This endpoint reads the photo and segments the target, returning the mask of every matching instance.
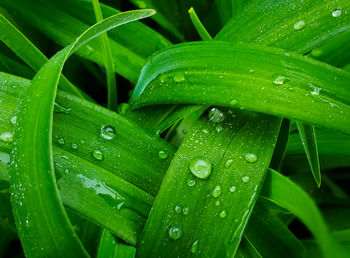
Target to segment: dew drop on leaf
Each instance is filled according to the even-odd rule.
[[[229,189],[230,192],[233,193],[236,191],[236,186],[231,186]]]
[[[71,145],[72,149],[78,149],[79,146],[77,145],[79,144],[73,143]]]
[[[250,181],[250,177],[248,176],[243,176],[242,179],[243,184],[244,183],[248,183]]]
[[[224,121],[225,120],[225,116],[223,112],[220,109],[216,108],[212,108],[209,112],[209,113],[208,117],[210,122],[215,123],[219,123]]]
[[[219,125],[218,124],[215,128],[215,130],[218,132],[216,133],[221,133],[223,130],[223,126]]]
[[[60,145],[64,145],[66,143],[64,138],[60,138],[59,137],[58,142]]]
[[[3,132],[0,136],[0,140],[6,143],[11,143],[13,140],[13,133],[11,132]]]
[[[239,102],[235,99],[233,99],[228,103],[232,106],[236,106],[238,103]]]
[[[102,151],[96,149],[96,151],[95,149],[92,153],[92,155],[95,159],[100,161],[104,159],[104,156]]]
[[[245,156],[245,160],[250,163],[255,163],[258,159],[257,155],[253,153],[246,153]]]
[[[188,207],[184,207],[182,212],[183,212],[184,215],[188,215],[189,213],[189,208]]]
[[[335,18],[340,17],[342,13],[343,12],[339,9],[334,9],[336,10],[332,11],[332,16]]]
[[[186,182],[188,186],[192,187],[195,186],[196,182],[194,179],[187,179],[187,182]]]
[[[10,120],[10,122],[12,125],[16,125],[17,120],[17,116],[13,116]]]
[[[221,187],[220,185],[216,185],[213,189],[212,191],[212,195],[215,199],[216,198],[220,197],[221,193]]]
[[[209,160],[203,157],[196,157],[192,159],[190,163],[190,170],[192,174],[198,178],[203,179],[205,179],[209,177],[211,173],[212,169],[212,166]]]
[[[169,237],[175,240],[179,239],[182,235],[182,231],[181,228],[177,227],[171,227],[169,230],[168,235],[169,233]]]
[[[159,158],[164,160],[165,159],[168,157],[168,153],[166,151],[162,150],[161,149],[158,153]]]
[[[225,218],[227,216],[227,212],[224,210],[222,210],[219,214],[220,219],[221,218]]]
[[[105,125],[101,127],[101,133],[100,131],[102,138],[103,138],[107,140],[111,140],[115,137],[116,133],[116,132],[114,127],[109,125]]]
[[[183,74],[177,74],[173,76],[173,80],[176,82],[182,82],[186,79],[185,78]]]
[[[232,159],[228,159],[225,164],[226,169],[227,168],[230,168],[232,165],[234,161]]]
[[[198,240],[194,241],[191,247],[191,251],[192,253],[196,253],[198,248]]]
[[[216,206],[220,206],[221,203],[218,199],[215,203]]]
[[[303,20],[299,20],[301,21],[297,21],[293,26],[294,29],[297,30],[301,30],[305,28],[305,21]]]
[[[182,209],[181,207],[177,205],[177,207],[176,205],[174,209],[176,213],[181,213]]]
[[[273,84],[276,85],[283,85],[287,80],[288,79],[284,76],[280,75],[278,76],[273,80]]]

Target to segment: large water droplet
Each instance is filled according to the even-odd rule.
[[[250,177],[248,176],[243,176],[242,178],[242,182],[245,183],[251,182],[250,181]]]
[[[114,127],[109,125],[105,125],[101,127],[101,133],[100,131],[102,138],[103,138],[107,140],[111,140],[116,136],[116,132]]]
[[[104,159],[104,156],[102,151],[101,150],[97,150],[97,149],[93,151],[92,154],[92,155],[95,159],[100,161]]]
[[[201,179],[205,179],[208,178],[211,173],[212,169],[212,166],[209,160],[203,157],[196,157],[192,159],[190,163],[190,170],[193,175]]]
[[[258,158],[256,154],[252,153],[246,153],[245,155],[245,159],[247,162],[254,163],[256,162]]]
[[[216,185],[213,189],[212,192],[212,196],[215,198],[217,198],[221,195],[221,191],[222,189],[220,185]]]
[[[54,104],[54,112],[57,113],[62,113],[67,114],[71,112],[71,108],[67,108],[62,106],[56,102]]]
[[[11,143],[13,140],[13,133],[11,132],[3,132],[0,136],[0,140],[7,143]]]
[[[294,29],[297,30],[301,30],[305,28],[305,21],[303,20],[299,20],[301,21],[297,21],[293,26]]]
[[[188,186],[192,187],[195,186],[196,182],[194,179],[187,179],[187,182],[186,182]]]
[[[225,218],[227,216],[227,212],[224,210],[222,210],[219,214],[220,219],[221,218]]]
[[[171,227],[169,230],[168,235],[169,233],[169,237],[175,240],[179,239],[182,235],[182,231],[181,228],[177,227]]]
[[[340,9],[334,9],[336,10],[332,11],[332,16],[336,18],[341,16],[342,12]]]
[[[209,113],[208,117],[210,122],[215,123],[219,123],[224,121],[225,120],[225,116],[223,112],[220,109],[216,108],[212,108],[209,112]]]
[[[168,157],[168,153],[166,151],[162,150],[161,149],[158,153],[159,158],[162,159],[166,159]]]
[[[234,162],[232,159],[228,159],[225,164],[226,169],[227,168],[230,168]]]
[[[284,76],[280,75],[278,76],[273,80],[273,84],[276,85],[283,85],[286,81],[287,83],[287,78]]]
[[[198,248],[198,240],[194,241],[191,247],[191,251],[192,253],[196,253]]]
[[[182,209],[181,207],[177,205],[177,207],[176,205],[174,209],[176,213],[181,213]]]

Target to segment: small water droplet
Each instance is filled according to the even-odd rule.
[[[83,144],[85,144],[87,142],[83,139],[82,139],[79,141]]]
[[[324,52],[320,49],[314,49],[311,51],[311,55],[314,57],[320,57],[323,53]]]
[[[194,241],[191,247],[191,251],[192,253],[196,253],[198,249],[198,240]]]
[[[192,159],[190,163],[190,170],[193,175],[201,179],[205,179],[208,178],[211,173],[212,169],[212,166],[209,160],[203,157],[196,157]]]
[[[223,112],[220,109],[216,108],[212,108],[209,112],[208,117],[210,122],[215,123],[220,123],[224,121],[225,120],[225,116]]]
[[[206,129],[202,129],[202,131],[204,134],[208,134],[210,132]]]
[[[340,9],[334,9],[336,10],[332,11],[332,16],[336,18],[341,16],[342,12]]]
[[[95,159],[100,161],[104,159],[104,156],[102,151],[98,150],[94,150],[92,153],[92,155]]]
[[[168,153],[166,151],[162,150],[161,149],[158,153],[159,158],[162,159],[166,159],[168,157]]]
[[[219,214],[220,219],[221,218],[225,218],[227,216],[227,212],[224,210],[222,210]]]
[[[60,138],[59,137],[58,142],[60,145],[64,145],[66,143],[64,138]]]
[[[17,116],[13,116],[10,120],[10,122],[12,125],[16,125],[17,120]]]
[[[176,205],[174,209],[176,213],[181,213],[182,209],[181,207],[177,205],[177,207]]]
[[[253,153],[246,153],[245,155],[245,159],[246,161],[251,163],[255,163],[258,159],[257,155]]]
[[[169,237],[175,240],[179,239],[182,235],[182,231],[181,228],[177,227],[171,227],[169,230],[168,235],[169,233]]]
[[[13,133],[11,132],[3,132],[0,136],[0,140],[7,143],[11,143],[13,140]]]
[[[234,161],[232,159],[228,159],[225,164],[226,169],[227,168],[230,168],[232,165]]]
[[[231,186],[229,189],[230,192],[232,193],[236,191],[236,186]]]
[[[218,199],[215,203],[216,206],[220,206],[221,203]]]
[[[71,145],[72,149],[78,149],[79,146],[77,145],[79,144],[73,143]]]
[[[188,207],[184,207],[183,209],[183,213],[184,215],[188,215],[189,213],[189,208]]]
[[[114,127],[109,125],[105,125],[101,127],[101,131],[100,132],[102,137],[107,140],[111,140],[116,136],[116,132]]]
[[[235,106],[239,103],[238,102],[236,99],[232,99],[229,103],[229,105],[234,106]]]
[[[56,113],[60,113],[69,114],[71,112],[71,108],[68,108],[64,107],[58,103],[56,101],[54,104],[54,112]]]
[[[222,190],[220,185],[216,185],[213,189],[212,191],[212,195],[214,198],[218,198],[221,194],[221,190]]]
[[[182,74],[177,74],[173,76],[173,80],[176,82],[183,82],[185,80],[185,76]]]
[[[293,28],[296,30],[301,30],[305,28],[305,21],[303,20],[301,20],[297,22],[293,25]]]
[[[286,81],[287,83],[287,78],[284,76],[280,75],[278,76],[273,80],[273,84],[276,85],[283,85]]]
[[[248,183],[250,181],[250,177],[248,176],[243,176],[242,179],[243,184],[244,183]]]
[[[215,129],[217,133],[221,133],[223,130],[223,126],[221,125],[217,125],[215,128]]]
[[[187,182],[186,182],[188,186],[192,187],[195,186],[196,182],[194,179],[187,179]]]

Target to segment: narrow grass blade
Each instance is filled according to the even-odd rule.
[[[114,65],[113,60],[112,53],[107,33],[103,33],[100,37],[100,39],[102,47],[103,56],[106,73],[107,83],[107,93],[108,91],[107,104],[108,108],[114,111],[118,110],[117,109],[118,104],[117,91],[117,87],[116,80],[114,72]],[[96,21],[99,22],[103,20],[103,17],[99,2],[99,0],[92,0],[94,11],[96,17]]]
[[[265,145],[274,146],[281,119],[233,111],[233,113],[225,113],[227,120],[219,124],[214,124],[204,117],[189,131],[171,163],[146,224],[137,252],[138,257],[189,257],[193,255],[201,255],[211,257],[232,257],[238,247],[245,227],[258,195],[268,165],[272,154],[272,148],[267,150]],[[201,179],[195,176],[196,172],[192,164],[198,159],[203,159],[205,164],[212,166],[211,174]],[[258,134],[253,134],[259,127]]]
[[[117,258],[121,257],[126,258],[133,258],[135,255],[136,249],[133,247],[119,242],[111,233],[106,230],[104,230],[102,235],[101,237],[97,258]]]
[[[197,31],[200,36],[202,40],[212,40],[212,38],[203,25],[199,19],[193,7],[191,7],[188,11],[189,14],[192,22]]]
[[[241,107],[246,109],[284,117],[297,119],[307,123],[326,127],[350,134],[350,88],[343,85],[350,85],[350,74],[342,70],[309,58],[297,54],[287,53],[283,50],[242,44],[236,44],[214,41],[199,42],[179,44],[158,52],[150,58],[144,67],[132,97],[133,103],[133,108],[156,104],[172,104],[176,103],[197,104],[212,104],[233,107]]]
[[[272,159],[270,164],[270,168],[274,169],[279,170],[282,165],[284,159],[288,144],[288,142],[290,134],[290,120],[288,119],[283,119],[282,122],[277,142]]]
[[[319,245],[325,257],[347,257],[343,249],[337,241],[331,236],[327,226],[323,218],[314,201],[297,185],[282,175],[275,171],[270,169],[265,181],[261,196],[278,205],[290,211],[295,215],[309,228]]]
[[[314,127],[300,122],[296,122],[297,125],[300,137],[307,157],[311,170],[311,171],[316,182],[318,187],[322,186],[321,185],[321,174],[319,160],[319,156],[317,147],[317,143],[315,129]]]
[[[35,71],[37,72],[48,60],[44,54],[35,46],[12,24],[0,12],[0,31],[1,29],[0,40],[2,41],[27,64]],[[83,93],[66,79],[63,75],[60,83],[61,89],[81,97],[86,98],[86,95]]]
[[[11,168],[11,188],[13,193],[12,200],[15,218],[24,252],[28,257],[47,256],[68,257],[66,256],[86,257],[87,254],[72,228],[59,196],[54,174],[52,148],[52,125],[53,109],[57,85],[65,60],[80,47],[99,35],[108,30],[129,22],[150,16],[155,12],[151,10],[127,12],[115,15],[93,26],[83,33],[76,41],[59,52],[44,65],[34,78],[23,102],[19,113],[14,137]]]
[[[35,74],[32,69],[31,69],[25,65],[18,61],[7,56],[0,54],[0,71],[8,73],[30,79],[34,77]]]

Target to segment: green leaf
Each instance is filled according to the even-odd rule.
[[[202,40],[212,40],[212,38],[203,25],[199,19],[199,18],[196,13],[192,6],[188,11],[189,14],[192,22],[197,31],[200,36]]]
[[[298,122],[296,122],[301,140],[311,169],[311,171],[316,182],[318,187],[320,187],[321,183],[321,175],[317,145],[316,135],[314,127],[309,125]]]
[[[274,170],[270,169],[267,175],[261,195],[262,196],[272,202],[288,210],[298,217],[309,229],[318,243],[325,257],[346,257],[343,249],[337,241],[331,236],[328,228],[321,214],[314,201],[297,185],[285,177]]]
[[[90,40],[110,29],[132,21],[147,17],[153,14],[153,10],[144,10],[121,13],[111,17],[93,26],[83,33],[76,41],[59,52],[44,65],[34,78],[23,102],[19,113],[14,137],[11,167],[11,186],[13,194],[12,201],[15,217],[21,241],[25,254],[30,257],[35,257],[39,254],[43,256],[50,256],[54,254],[58,257],[65,257],[73,255],[77,257],[86,257],[87,254],[72,228],[59,196],[57,186],[55,181],[51,146],[53,109],[57,84],[65,61],[75,51]]]
[[[35,71],[38,71],[48,60],[44,54],[35,46],[30,42],[28,38],[24,35],[12,24],[7,20],[5,16],[0,13],[0,29],[2,32],[0,35],[0,40],[2,41],[27,64]],[[62,76],[60,84],[61,88],[66,91],[81,97],[85,98],[86,94],[83,93],[72,84],[63,76]]]
[[[288,119],[283,119],[282,122],[277,142],[272,159],[270,164],[270,168],[274,169],[279,170],[282,165],[285,155],[287,148],[290,132],[290,120]]]
[[[115,79],[114,69],[113,58],[111,49],[107,33],[103,33],[100,37],[101,42],[104,61],[105,69],[106,67],[107,89],[108,93],[107,104],[108,108],[114,111],[118,110],[117,109],[118,103],[117,92],[116,77]],[[99,0],[92,0],[94,11],[96,17],[96,21],[99,22],[104,19],[103,18],[103,17],[101,9],[99,2]]]
[[[136,248],[132,247],[122,243],[114,237],[111,233],[106,230],[104,230],[102,235],[101,238],[97,258],[116,258],[120,257],[127,258],[131,258],[135,257]]]
[[[277,49],[241,44],[236,44],[213,41],[207,42],[184,43],[160,51],[149,59],[142,71],[140,78],[132,96],[133,108],[156,104],[184,103],[191,104],[210,104],[233,107],[238,106],[246,109],[274,115],[297,119],[304,122],[334,129],[345,133],[350,134],[350,109],[349,105],[350,91],[345,85],[350,85],[350,74],[341,70],[312,59]]]
[[[272,46],[300,53],[306,53],[337,35],[350,30],[350,23],[346,13],[350,11],[350,2],[346,0],[332,1],[292,0],[253,0],[242,9],[235,13],[231,19],[214,39],[235,42],[244,42]],[[334,17],[331,13],[337,9],[341,9],[342,16]],[[297,27],[298,23],[305,25]]]
[[[224,114],[228,117],[223,123],[214,124],[205,118],[200,119],[188,133],[179,148],[164,179],[146,224],[137,252],[140,257],[188,257],[194,254],[211,257],[229,257],[233,256],[240,242],[245,227],[258,195],[267,167],[272,155],[272,148],[266,149],[266,145],[273,146],[276,140],[276,133],[279,129],[281,119],[235,111]],[[203,159],[206,164],[211,164],[212,168],[211,174],[206,179],[197,179],[192,163],[199,159]],[[258,129],[259,134],[252,134]]]

